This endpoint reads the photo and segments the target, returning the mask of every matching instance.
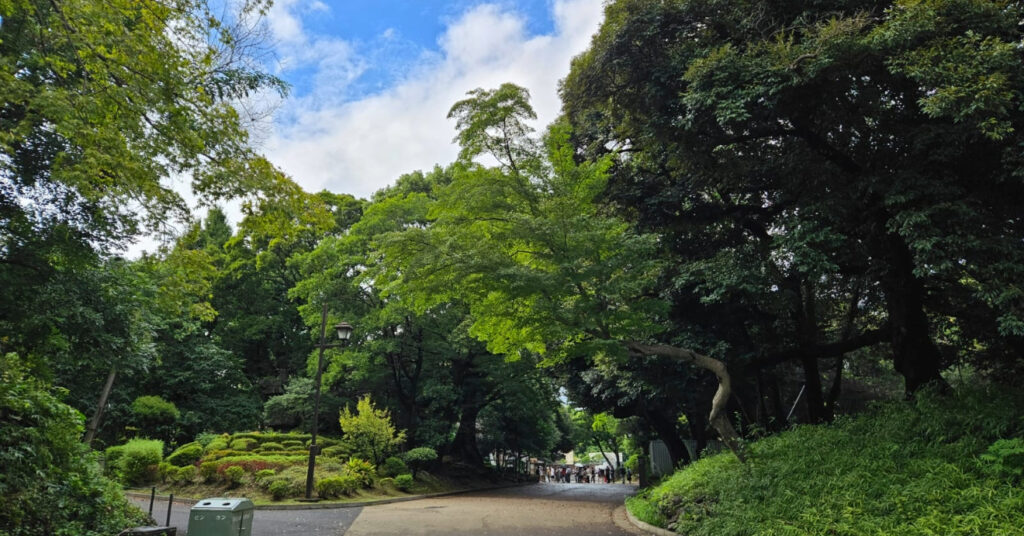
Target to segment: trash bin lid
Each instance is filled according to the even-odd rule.
[[[193,509],[210,510],[225,510],[230,511],[254,509],[254,505],[249,499],[243,498],[209,498],[198,501],[193,507]]]

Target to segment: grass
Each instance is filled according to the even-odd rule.
[[[637,519],[691,536],[788,535],[1018,535],[1024,523],[1024,492],[1018,480],[994,473],[981,455],[999,438],[1023,437],[1024,431],[1024,402],[1020,393],[975,390],[946,398],[925,393],[915,402],[886,403],[859,417],[842,419],[831,425],[805,426],[749,444],[750,460],[745,466],[728,453],[702,459],[628,501],[627,506]]]

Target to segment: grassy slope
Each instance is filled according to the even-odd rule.
[[[661,484],[626,502],[631,512],[643,521],[690,535],[972,535],[1024,535],[1024,490],[1021,483],[993,474],[992,467],[978,458],[997,438],[1024,437],[1024,397],[1019,393],[974,391],[947,398],[923,395],[915,402],[897,402],[879,406],[867,414],[826,426],[805,426],[750,444],[751,461],[745,468],[729,453],[706,458],[674,474]]]

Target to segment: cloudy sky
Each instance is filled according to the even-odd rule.
[[[450,142],[455,134],[452,121],[446,119],[448,108],[473,88],[494,88],[507,81],[529,88],[538,117],[538,130],[555,118],[560,106],[556,92],[557,82],[567,74],[571,58],[585,49],[602,18],[602,0],[277,0],[268,17],[274,50],[273,71],[293,86],[290,95],[277,109],[271,126],[260,138],[261,149],[267,157],[308,191],[324,189],[367,197],[405,173],[453,161],[458,149]]]

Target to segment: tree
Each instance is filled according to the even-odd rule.
[[[736,434],[725,412],[731,382],[724,364],[714,358],[670,345],[648,344],[645,340],[664,329],[665,302],[657,297],[655,284],[662,268],[656,256],[658,237],[633,232],[625,222],[601,210],[593,201],[605,189],[608,160],[576,164],[564,122],[553,124],[545,141],[546,154],[537,152],[494,154],[502,165],[490,169],[469,160],[488,150],[531,145],[515,139],[502,143],[480,142],[464,146],[451,183],[438,193],[438,201],[430,208],[431,224],[426,228],[411,228],[385,236],[380,242],[387,262],[379,274],[387,292],[399,295],[418,312],[455,300],[467,302],[473,322],[468,332],[487,343],[488,350],[516,359],[524,352],[543,354],[548,364],[583,355],[605,355],[624,358],[627,350],[662,355],[712,370],[721,380],[710,419],[728,443],[742,456]],[[499,125],[529,116],[529,111],[512,112],[492,100],[488,92],[478,92],[479,97],[452,108],[461,125],[478,125],[475,130],[489,137],[481,122]],[[507,126],[499,132],[527,132],[524,126]]]
[[[405,441],[405,431],[396,431],[391,422],[389,412],[385,409],[376,409],[368,396],[359,399],[356,408],[357,412],[353,414],[347,405],[342,411],[339,417],[339,421],[343,435],[343,444],[348,447],[352,455],[360,457],[378,465],[398,450],[399,446]]]
[[[938,317],[946,316],[1002,352],[1020,343],[1013,326],[1018,309],[1004,289],[1017,286],[1021,273],[1008,265],[998,274],[988,270],[1000,258],[1019,258],[1019,210],[1005,199],[1020,197],[1018,145],[1021,73],[1012,51],[1020,39],[1019,8],[980,2],[926,2],[748,3],[625,0],[607,4],[605,23],[587,52],[577,58],[563,88],[563,99],[579,145],[590,159],[615,153],[609,198],[644,230],[664,233],[678,257],[686,283],[712,302],[758,304],[757,295],[774,296],[775,311],[787,311],[789,340],[774,341],[778,351],[804,363],[809,386],[819,378],[816,359],[877,341],[873,331],[888,339],[908,394],[935,380],[949,362],[932,336]],[[877,308],[855,316],[884,318],[864,332],[823,344],[823,327],[842,337],[843,314],[863,303]],[[961,70],[958,58],[967,57],[971,68]]]

